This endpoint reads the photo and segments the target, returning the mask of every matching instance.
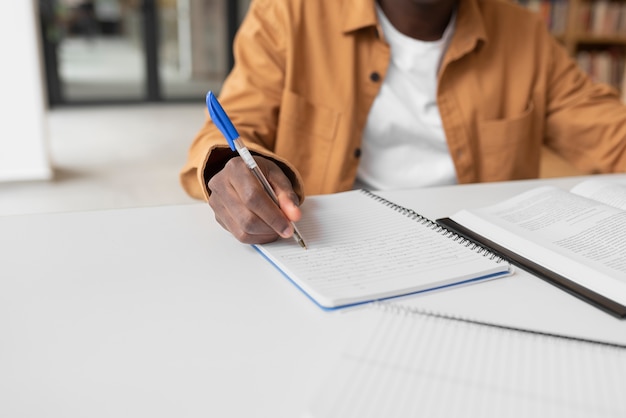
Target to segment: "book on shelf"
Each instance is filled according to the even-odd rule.
[[[626,318],[626,184],[607,180],[592,179],[580,183],[568,191],[550,186],[536,188],[494,205],[476,209],[461,210],[448,218],[438,219],[438,223],[462,236],[475,242],[504,258],[576,296],[620,318]]]
[[[610,85],[621,92],[622,100],[626,99],[626,91],[623,87],[624,82],[625,62],[624,53],[626,46],[626,2],[611,0],[579,0],[575,2],[564,0],[516,0],[519,4],[536,13],[542,17],[551,33],[560,40],[576,60],[580,68],[590,76],[592,80]]]
[[[622,36],[626,36],[626,3],[619,1],[596,0],[594,1],[583,1],[578,4],[578,26],[577,31],[580,36],[584,34],[607,37]]]
[[[355,190],[346,192],[309,197],[302,206],[303,216],[297,225],[309,248],[304,250],[290,238],[254,247],[312,300],[323,309],[333,309],[427,291],[492,279],[509,275],[512,271],[510,264],[467,240],[460,237],[414,211],[400,206],[366,190]]]
[[[589,74],[592,80],[610,85],[618,90],[622,89],[623,76],[624,72],[624,56],[619,48],[605,48],[607,49],[585,50],[580,50],[576,56],[577,63],[582,70]]]

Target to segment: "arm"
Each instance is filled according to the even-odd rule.
[[[256,155],[255,159],[279,198],[280,210],[273,202],[237,154],[231,151],[222,135],[207,115],[207,120],[192,144],[187,162],[181,173],[181,184],[191,196],[208,200],[215,213],[218,222],[242,242],[255,243],[272,241],[278,237],[289,237],[294,233],[290,221],[298,221],[300,214],[297,204],[302,198],[301,180],[295,169],[286,161],[273,153],[277,122],[284,82],[284,50],[288,35],[286,21],[278,7],[271,2],[260,0],[253,3],[237,35],[235,42],[235,52],[236,64],[226,80],[220,95],[220,100],[250,151]]]
[[[259,0],[251,3],[249,11],[236,36],[234,50],[236,64],[224,83],[219,99],[247,146],[253,154],[269,158],[284,172],[291,182],[301,201],[303,197],[302,182],[298,173],[291,164],[273,153],[278,117],[284,85],[285,50],[288,42],[288,18],[284,10],[281,10],[277,2]],[[180,177],[183,188],[193,197],[208,200],[212,190],[206,186],[208,181],[225,167],[226,163],[238,154],[232,152],[216,127],[209,118],[208,113],[205,123],[196,136],[190,148],[187,161],[181,172]]]
[[[552,50],[551,55],[552,59],[548,83],[549,88],[546,111],[546,145],[585,172],[596,173],[621,172],[626,171],[626,108],[613,88],[605,84],[593,83],[564,49],[557,45],[555,40],[550,39]]]

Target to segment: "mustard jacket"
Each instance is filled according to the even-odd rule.
[[[540,17],[507,0],[460,0],[457,12],[457,27],[439,71],[437,98],[443,124],[459,183],[482,182],[538,177],[541,145],[545,144],[578,168],[589,173],[626,171],[626,107],[621,104],[616,91],[608,86],[592,83],[569,56],[565,49],[550,35]],[[386,72],[391,53],[378,23],[373,0],[254,0],[235,40],[235,66],[223,84],[220,100],[250,150],[270,157],[286,168],[299,195],[329,193],[352,188],[359,161],[361,139],[366,119]],[[180,178],[184,189],[194,197],[208,199],[206,182],[232,155],[223,137],[207,116],[207,121],[194,140]]]

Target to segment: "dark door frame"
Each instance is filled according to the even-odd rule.
[[[58,52],[59,38],[55,33],[57,29],[55,12],[58,0],[39,0],[39,12],[43,54],[48,101],[49,107],[72,105],[130,104],[150,102],[186,102],[199,100],[195,98],[167,98],[163,96],[160,82],[159,65],[159,33],[157,0],[142,0],[140,8],[142,19],[143,51],[145,58],[145,82],[144,97],[139,99],[112,100],[108,99],[78,100],[69,101],[64,96],[62,82],[59,73]],[[226,0],[226,4],[227,58],[228,71],[234,65],[232,50],[233,41],[239,24],[239,1]]]

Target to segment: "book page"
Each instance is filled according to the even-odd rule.
[[[583,182],[577,185],[570,190],[571,192],[621,209],[626,210],[626,184],[613,181],[592,179]]]
[[[340,305],[404,294],[464,281],[498,272],[508,271],[508,266],[497,262],[445,236],[429,226],[359,191],[351,191],[338,194],[310,197],[303,206],[303,217],[298,226],[309,249],[304,250],[291,240],[281,240],[273,243],[257,246],[273,263],[309,295],[324,306]]]
[[[507,201],[482,209],[461,211],[451,218],[479,234],[553,271],[613,300],[626,305],[626,219],[626,212],[554,187],[547,186],[529,191]]]

